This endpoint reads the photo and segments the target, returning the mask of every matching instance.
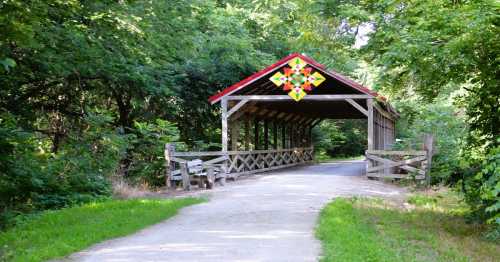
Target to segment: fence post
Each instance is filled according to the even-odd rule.
[[[164,156],[166,161],[165,166],[165,171],[166,187],[169,188],[172,186],[171,181],[171,174],[174,169],[174,164],[171,160],[171,158],[173,154],[175,151],[175,145],[173,144],[165,144]]]
[[[184,190],[189,191],[190,189],[190,179],[188,171],[187,163],[180,163],[180,169],[182,178],[183,188]]]
[[[424,149],[426,152],[427,163],[426,168],[426,182],[427,186],[430,186],[431,180],[430,174],[432,161],[433,151],[433,135],[431,134],[425,134],[424,137]]]
[[[210,167],[207,167],[207,183],[206,188],[208,189],[212,189],[215,181],[214,168],[212,166],[208,166]]]

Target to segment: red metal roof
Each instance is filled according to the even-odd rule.
[[[210,103],[214,104],[218,102],[223,96],[228,95],[241,89],[253,82],[259,79],[270,72],[286,64],[291,60],[298,57],[319,70],[339,81],[363,93],[386,100],[386,98],[364,86],[335,71],[331,71],[327,70],[325,66],[317,62],[313,59],[304,55],[298,53],[294,53],[290,55],[281,59],[275,63],[263,69],[235,84],[223,90],[212,96],[208,99]]]

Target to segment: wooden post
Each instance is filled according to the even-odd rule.
[[[299,123],[296,128],[296,147],[302,147],[302,129]]]
[[[222,128],[221,130],[222,134],[222,150],[223,152],[227,152],[228,150],[228,124],[227,109],[228,103],[226,98],[222,98],[221,102]]]
[[[384,120],[384,150],[388,150],[389,148],[389,120],[390,119],[386,118]]]
[[[368,113],[367,120],[368,124],[367,131],[367,144],[368,150],[373,150],[374,148],[374,122],[373,113],[374,115],[373,108],[373,100],[374,99],[370,98],[366,100],[367,104],[367,109]],[[372,160],[368,159],[367,160],[367,168],[373,167],[372,166]]]
[[[367,137],[368,143],[368,150],[373,150],[374,148],[374,125],[373,120],[374,122],[373,115],[373,100],[374,99],[370,98],[368,100],[367,98],[368,117],[368,139]]]
[[[278,149],[278,126],[276,121],[277,120],[273,121],[273,149]]]
[[[250,118],[248,115],[245,119],[245,142],[244,149],[245,151],[249,151],[250,149]]]
[[[427,186],[430,186],[431,182],[430,172],[431,170],[432,158],[434,149],[433,146],[433,135],[431,134],[425,134],[424,137],[424,149],[426,152],[427,163],[426,170],[426,182]]]
[[[255,118],[254,121],[254,150],[259,150],[259,119]]]
[[[190,189],[190,179],[187,166],[187,163],[181,163],[180,165],[180,169],[182,178],[183,188],[184,190],[189,191]]]
[[[208,189],[212,189],[215,181],[214,167],[210,166],[208,167],[207,168],[207,179],[206,188]]]
[[[265,119],[264,122],[264,150],[268,150],[269,148],[269,123],[268,119]]]
[[[231,150],[233,151],[237,151],[238,149],[238,145],[240,130],[240,121],[236,120],[234,121],[233,121],[230,128],[231,132],[231,138],[230,136],[231,142]]]
[[[301,130],[301,138],[302,144],[301,142],[301,147],[306,147],[307,143],[307,126],[304,125]]]
[[[172,155],[175,151],[175,145],[173,144],[165,144],[165,147],[164,154],[166,162],[165,165],[165,171],[166,187],[169,188],[172,186],[171,181],[171,173],[174,169],[174,162],[172,161],[171,160]]]
[[[379,143],[380,143],[379,148],[380,149],[384,150],[384,117],[379,111],[378,115],[379,127],[380,140]]]
[[[281,135],[281,139],[282,149],[288,148],[286,146],[286,127],[285,123],[282,123],[281,130],[282,128]]]
[[[309,128],[309,142],[308,146],[311,147],[313,144],[313,130],[314,126],[311,125]]]

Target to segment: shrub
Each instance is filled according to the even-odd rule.
[[[464,174],[462,184],[467,203],[471,206],[475,218],[495,225],[497,231],[500,229],[500,146],[496,146],[488,151],[483,160],[475,164]]]
[[[119,135],[109,127],[110,119],[104,116],[90,116],[85,119],[89,126],[85,133],[71,133],[57,153],[48,153],[44,147],[45,139],[34,132],[28,132],[14,127],[16,121],[7,115],[2,115],[2,120],[8,120],[0,122],[0,145],[2,143],[0,179],[0,225],[5,225],[15,216],[20,213],[55,208],[67,207],[74,204],[83,203],[110,195],[111,191],[110,184],[107,177],[114,172],[123,154],[127,144],[127,138]]]
[[[320,152],[324,152],[331,157],[346,157],[363,155],[367,145],[367,124],[365,120],[351,119],[344,120],[337,120],[323,121],[315,133],[315,146]]]
[[[130,155],[129,156],[131,163],[127,172],[127,178],[136,184],[139,183],[145,183],[150,186],[163,186],[165,183],[165,175],[164,168],[165,164],[164,155],[164,150],[165,144],[177,140],[179,134],[177,128],[171,123],[165,120],[157,119],[154,123],[142,122],[135,122],[134,127],[134,134],[131,140],[130,151]]]
[[[442,98],[431,104],[426,104],[412,99],[399,102],[397,105],[402,117],[397,122],[397,136],[398,140],[395,146],[396,149],[412,149],[421,150],[423,142],[423,134],[427,133],[434,135],[435,152],[433,156],[431,175],[432,183],[435,184],[439,183],[452,184],[457,181],[455,175],[461,173],[463,168],[461,156],[465,141],[467,128],[464,117],[454,105],[447,99]]]

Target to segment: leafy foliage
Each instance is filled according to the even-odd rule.
[[[126,144],[123,138],[109,131],[109,119],[104,119],[90,115],[87,120],[90,124],[88,130],[82,134],[73,133],[68,135],[68,143],[59,149],[61,153],[57,154],[36,150],[35,145],[42,149],[44,140],[32,133],[15,129],[15,122],[12,117],[4,114],[1,119],[10,117],[9,121],[0,122],[2,153],[0,177],[0,207],[2,211],[1,222],[6,222],[9,218],[19,212],[23,212],[42,209],[57,208],[90,201],[96,198],[105,197],[110,194],[109,182],[106,177],[115,172],[117,165],[123,154]]]
[[[399,100],[403,119],[399,130],[405,146],[416,143],[422,131],[435,133],[438,149],[433,170],[434,182],[456,182],[461,179],[484,182],[486,175],[473,179],[480,171],[487,153],[498,146],[500,116],[498,78],[499,23],[498,6],[492,1],[454,1],[290,0],[246,1],[242,0],[106,1],[71,0],[67,1],[9,0],[0,2],[0,178],[1,192],[0,207],[3,214],[65,206],[109,194],[109,177],[117,173],[132,182],[160,186],[163,180],[162,147],[164,142],[181,141],[189,148],[217,148],[220,137],[218,109],[207,102],[208,96],[292,52],[305,52],[330,68],[369,83],[393,100]],[[318,129],[320,148],[332,155],[352,155],[362,153],[365,137],[362,122],[326,123]],[[360,37],[365,37],[365,46],[359,43]],[[444,98],[452,95],[453,101]]]
[[[464,147],[467,130],[465,127],[465,116],[456,109],[448,98],[441,98],[435,102],[430,104],[425,104],[415,99],[407,99],[399,101],[396,104],[401,114],[401,118],[397,122],[397,127],[398,139],[396,142],[395,148],[403,150],[410,150],[408,149],[420,150],[422,146],[423,134],[434,134],[434,151],[432,168],[431,173],[432,183],[444,183],[451,184],[456,182],[461,178],[456,176],[461,172],[463,166],[461,154]]]
[[[497,225],[497,230],[500,230],[500,147],[496,147],[491,149],[485,157],[483,161],[479,163],[468,172],[465,173],[462,181],[463,191],[465,192],[466,200],[473,209],[476,219],[482,220],[486,220],[491,223]]]
[[[346,157],[363,155],[367,145],[367,125],[365,120],[349,119],[344,120],[339,120],[323,121],[318,128],[314,129],[315,135],[315,141],[316,150],[323,151],[331,157]]]
[[[360,56],[370,64],[375,75],[374,86],[394,100],[399,100],[404,121],[399,130],[404,138],[405,147],[421,139],[418,132],[424,131],[433,133],[437,139],[438,152],[432,172],[434,182],[447,182],[456,183],[463,178],[465,184],[478,185],[486,183],[486,176],[481,175],[483,159],[487,159],[487,152],[498,146],[500,133],[499,49],[499,26],[500,20],[498,3],[490,0],[474,1],[363,1],[325,0],[318,3],[324,17],[328,19],[339,19],[343,22],[346,34],[357,35],[361,28],[369,38],[366,44],[360,50]],[[476,190],[468,190],[469,197],[479,201],[478,205],[484,207],[492,203],[478,197]],[[480,208],[477,215],[481,216],[485,208]],[[452,103],[442,97],[453,97]]]

